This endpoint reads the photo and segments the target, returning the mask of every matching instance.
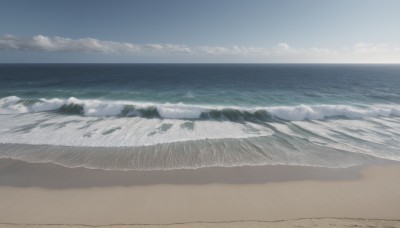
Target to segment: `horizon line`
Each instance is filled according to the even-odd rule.
[[[295,65],[293,64],[300,65],[400,65],[400,62],[392,63],[358,63],[360,62],[348,63],[337,62],[331,63],[315,63],[309,62],[311,63],[293,62],[282,62],[272,63],[274,62],[268,63],[255,63],[233,62],[228,63],[224,62],[171,62],[0,62],[0,65],[11,64],[200,64],[198,65],[205,64],[218,64],[223,65],[221,64],[230,65],[237,64],[248,65],[274,65],[272,64],[281,65],[288,65],[290,64]]]

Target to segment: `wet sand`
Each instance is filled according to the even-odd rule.
[[[350,227],[355,225],[375,227],[400,227],[400,163],[379,164],[341,169],[283,166],[238,167],[226,168],[205,168],[193,170],[151,171],[116,171],[94,170],[83,168],[67,168],[52,164],[35,164],[9,159],[0,159],[0,223],[5,227],[27,226],[31,227],[42,226],[95,226],[114,225],[120,227],[128,226],[165,227],[177,226],[186,227],[223,227],[227,226],[270,227],[307,227],[315,225],[321,227]]]

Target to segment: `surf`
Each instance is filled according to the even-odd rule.
[[[79,99],[72,97],[65,99],[56,98],[48,99],[43,98],[37,99],[23,99],[16,96],[11,96],[0,99],[0,114],[32,113],[53,111],[62,114],[66,114],[79,115],[91,117],[133,117],[137,116],[145,118],[182,119],[208,119],[238,121],[248,121],[253,120],[264,121],[283,120],[290,121],[313,120],[319,120],[329,118],[339,118],[360,119],[370,117],[387,117],[400,115],[400,105],[374,104],[376,105],[359,105],[355,106],[347,105],[333,105],[329,104],[307,105],[302,104],[294,106],[247,107],[229,106],[201,105],[197,105],[178,103],[179,104],[163,103],[165,104],[128,101],[119,101],[88,99]]]

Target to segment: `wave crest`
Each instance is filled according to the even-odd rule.
[[[72,97],[67,99],[51,98],[53,99],[24,99],[14,96],[11,96],[0,99],[0,114],[11,114],[36,112],[55,111],[64,114],[71,114],[96,117],[107,117],[114,116],[121,117],[138,116],[146,118],[185,119],[211,119],[235,121],[245,120],[246,121],[260,121],[283,120],[290,121],[313,120],[319,120],[334,117],[343,117],[353,119],[360,119],[368,117],[377,117],[381,116],[386,117],[393,115],[397,116],[400,115],[400,106],[394,105],[382,105],[358,107],[347,105],[309,105],[287,106],[263,107],[246,108],[242,107],[188,105],[180,103],[176,104],[169,104],[143,103],[126,101],[85,100]]]

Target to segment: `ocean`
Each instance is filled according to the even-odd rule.
[[[217,166],[221,167],[267,165],[286,165],[342,168],[384,160],[400,161],[400,65],[276,64],[0,64],[0,158],[10,158],[37,163],[53,163],[68,167],[81,167],[112,170],[152,170],[189,169]]]

